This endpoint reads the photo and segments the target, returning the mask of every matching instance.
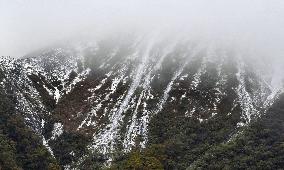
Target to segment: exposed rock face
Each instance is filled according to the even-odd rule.
[[[97,151],[107,155],[117,150],[130,151],[132,147],[137,146],[145,147],[149,140],[149,128],[152,124],[152,117],[156,119],[165,112],[172,113],[202,124],[209,124],[221,117],[226,118],[230,124],[230,128],[225,133],[226,140],[232,140],[234,136],[241,133],[243,127],[265,114],[268,109],[283,91],[280,85],[276,89],[269,83],[275,80],[273,76],[260,73],[257,65],[250,60],[248,56],[237,53],[237,51],[185,41],[169,41],[146,40],[141,38],[121,42],[113,39],[94,43],[82,43],[75,45],[49,49],[43,51],[22,59],[14,59],[7,57],[1,57],[1,71],[4,77],[1,83],[1,88],[14,90],[16,96],[17,112],[25,117],[26,123],[37,133],[43,136],[43,141],[52,153],[53,147],[48,145],[65,132],[81,134],[93,138],[87,147],[92,151]]]

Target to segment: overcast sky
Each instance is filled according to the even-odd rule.
[[[139,32],[156,30],[175,33],[182,32],[189,36],[193,35],[211,39],[235,40],[242,44],[253,47],[258,52],[269,53],[269,57],[279,60],[284,57],[284,50],[283,46],[284,36],[284,0],[139,0],[46,0],[0,0],[0,55],[9,55],[15,57],[19,57],[34,50],[71,37],[82,35],[86,36],[94,34],[102,34],[114,32],[135,30]]]

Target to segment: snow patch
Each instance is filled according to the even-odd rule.
[[[54,126],[52,133],[52,135],[51,139],[54,140],[58,137],[63,134],[63,124],[61,123],[55,123]]]

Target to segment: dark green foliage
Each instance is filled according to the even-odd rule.
[[[57,159],[59,162],[61,166],[69,165],[73,163],[74,162],[78,161],[78,159],[88,154],[87,145],[89,144],[90,140],[91,139],[86,136],[78,133],[66,132],[62,132],[64,133],[55,140],[51,141],[50,140],[50,145],[53,149],[54,155]]]
[[[274,130],[268,129],[257,123],[252,126],[253,127],[248,128],[240,138],[235,141],[217,146],[211,149],[202,157],[197,161],[195,163],[190,169],[199,169],[197,168],[206,169],[225,169],[226,167],[232,169],[276,169],[284,167],[284,152],[283,137],[276,135]],[[278,139],[274,138],[278,136]]]
[[[79,169],[86,170],[98,170],[103,169],[105,164],[104,164],[106,161],[107,160],[104,155],[103,155],[99,153],[95,153],[97,152],[93,153],[89,152],[89,154],[88,152],[84,158],[84,161],[77,166]]]
[[[43,76],[39,76],[34,74],[30,74],[32,75],[29,75],[30,80],[34,83],[33,84],[39,93],[40,93],[41,99],[45,105],[50,111],[54,109],[56,103],[53,97],[51,96],[50,95],[44,86],[46,86],[51,89],[54,89],[54,87],[48,84]]]
[[[199,159],[188,169],[283,169],[284,167],[284,100],[284,96],[282,96],[278,102],[274,104],[264,117],[260,120],[254,123],[249,127],[235,140],[231,142],[219,145],[212,148],[203,156]]]
[[[231,133],[234,129],[235,125],[238,120],[237,112],[230,115],[220,115],[209,121],[200,124],[196,119],[186,117],[182,114],[164,111],[158,115],[154,116],[151,122],[149,132],[149,147],[154,144],[161,144],[165,149],[165,158],[162,162],[164,169],[250,169],[280,169],[284,167],[284,95],[279,101],[272,106],[265,116],[253,123],[242,132],[236,139],[231,142],[226,142],[229,138]]]
[[[207,122],[201,124],[197,119],[186,117],[182,114],[171,112],[164,111],[153,117],[150,124],[149,131],[149,144],[161,144],[165,146],[166,150],[167,159],[164,164],[166,169],[184,169],[188,166],[202,154],[206,151],[213,145],[223,142],[230,134],[234,127],[234,122],[231,122],[231,119],[227,117],[217,117]]]
[[[135,149],[126,155],[121,156],[116,158],[112,165],[109,169],[112,170],[160,170],[164,169],[162,163],[165,159],[165,149],[163,145],[153,145],[142,151],[138,150],[140,149]]]
[[[29,170],[48,169],[52,165],[56,167],[56,161],[42,144],[41,139],[31,130],[25,125],[24,120],[20,115],[15,113],[15,109],[14,100],[12,97],[14,95],[6,95],[13,93],[10,91],[6,92],[0,88],[0,168],[5,169],[25,169]]]
[[[6,135],[0,134],[0,169],[19,169],[19,167],[16,161],[16,152],[15,143],[14,143],[5,136]]]

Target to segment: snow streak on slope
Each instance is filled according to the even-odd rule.
[[[168,99],[169,95],[168,95],[172,88],[172,86],[177,78],[180,77],[180,76],[184,69],[190,61],[197,54],[200,49],[197,47],[193,48],[195,49],[187,49],[192,52],[189,54],[185,54],[182,58],[186,59],[183,63],[174,74],[163,93],[163,94],[160,99],[156,109],[153,111],[144,111],[143,109],[143,114],[138,123],[137,117],[137,109],[140,104],[142,96],[147,94],[147,93],[142,93],[139,99],[134,113],[132,118],[132,122],[129,128],[128,127],[129,131],[126,133],[126,137],[124,140],[124,147],[126,151],[130,150],[132,146],[135,146],[135,140],[138,134],[143,138],[142,142],[140,142],[140,147],[144,148],[147,142],[148,128],[149,121],[151,117],[154,114],[156,114],[162,110],[164,105]],[[150,72],[145,82],[149,82],[145,85],[149,97],[151,95],[150,91],[148,85],[149,87],[150,82],[147,81],[151,80],[149,79],[151,72]],[[160,59],[157,64],[153,67],[155,72],[155,69],[159,68],[162,61]],[[134,128],[136,128],[136,131],[133,131]],[[161,58],[165,59],[164,58],[163,55]],[[139,125],[140,122],[140,127]]]
[[[265,83],[269,88],[271,92],[269,96],[268,95],[264,104],[264,108],[269,108],[279,96],[280,94],[284,93],[284,80],[280,73],[281,73],[281,68],[277,67],[276,69],[275,67],[271,74],[270,76],[269,74],[270,83],[267,83],[267,80],[263,80]]]
[[[23,59],[22,62],[24,66],[27,75],[35,75],[39,76],[44,77],[44,79],[48,84],[44,85],[44,87],[54,99],[57,103],[63,94],[68,94],[77,83],[84,80],[86,76],[91,71],[88,68],[84,69],[83,62],[84,62],[83,57],[80,51],[82,47],[80,45],[79,52],[67,49],[61,48],[54,49],[51,51],[42,52],[39,56],[30,58]],[[74,73],[75,77],[69,77]]]
[[[200,82],[201,75],[204,74],[206,66],[206,58],[204,57],[202,57],[202,62],[200,67],[197,72],[193,75],[193,80],[190,86],[191,88],[191,89],[195,90],[199,84]]]
[[[141,61],[141,62],[138,67],[135,71],[136,73],[134,77],[133,81],[128,91],[123,100],[119,106],[119,108],[113,110],[109,118],[110,118],[110,123],[107,128],[107,130],[103,131],[99,135],[95,136],[95,142],[94,140],[95,145],[92,147],[97,148],[98,148],[104,152],[108,151],[106,150],[113,151],[114,149],[115,141],[118,137],[118,131],[122,121],[123,117],[122,113],[126,111],[130,100],[139,85],[141,81],[142,76],[144,75],[147,67],[148,61],[150,54],[154,42],[150,42],[152,43],[149,43],[145,51],[146,52],[141,52],[140,49],[136,53],[136,55],[142,54]]]
[[[21,62],[15,59],[7,57],[2,57],[0,63],[1,61],[1,70],[4,71],[5,76],[0,85],[3,85],[3,89],[9,89],[13,91],[17,101],[16,106],[16,110],[20,113],[24,115],[27,124],[36,132],[40,134],[41,132],[41,121],[43,116],[48,113],[44,105],[40,99],[39,93],[34,87],[32,83],[26,74]]]
[[[26,124],[39,134],[41,134],[42,128],[45,127],[41,125],[45,117],[49,115],[51,110],[47,105],[51,105],[51,100],[44,102],[49,96],[54,99],[55,103],[57,103],[61,96],[70,92],[75,87],[76,83],[83,81],[89,73],[91,69],[85,69],[80,63],[82,58],[73,54],[76,53],[67,49],[59,48],[55,49],[49,50],[40,53],[35,57],[31,57],[20,59],[15,59],[7,57],[1,57],[1,68],[6,76],[1,84],[3,84],[3,88],[11,88],[16,97],[16,110],[25,117]],[[72,78],[69,77],[73,74]],[[48,96],[43,96],[44,94]]]
[[[243,61],[239,61],[238,72],[236,75],[238,80],[239,80],[239,85],[237,89],[237,93],[242,110],[242,117],[244,122],[240,122],[239,125],[240,126],[246,125],[246,124],[250,123],[253,117],[259,114],[257,109],[255,109],[254,104],[251,98],[249,93],[247,92],[245,87],[244,72],[244,63],[241,62]]]
[[[160,101],[160,105],[159,103],[158,110],[155,112],[157,113],[162,110],[163,106],[167,100],[168,99],[168,95],[172,88],[172,86],[176,79],[180,76],[184,69],[190,61],[190,60],[194,58],[197,53],[199,52],[200,48],[201,47],[195,47],[195,49],[189,49],[190,52],[191,50],[191,54],[185,54],[184,58],[186,58],[185,62],[182,64],[176,72],[167,86],[164,92],[162,99]]]
[[[130,151],[132,147],[136,145],[135,141],[138,135],[142,138],[142,141],[140,141],[140,145],[143,149],[144,148],[147,141],[147,127],[149,122],[151,111],[146,109],[148,98],[153,99],[154,96],[151,93],[151,88],[150,84],[152,81],[155,75],[154,74],[161,66],[161,64],[169,53],[172,52],[176,44],[177,43],[174,43],[162,51],[162,54],[159,54],[157,58],[157,63],[155,63],[153,67],[149,68],[149,70],[147,74],[146,72],[145,79],[142,85],[142,89],[143,89],[139,96],[134,112],[133,112],[130,125],[127,126],[127,131],[125,134],[123,144],[125,152],[126,151]],[[139,119],[138,116],[138,110],[141,105],[143,105],[142,114]]]

